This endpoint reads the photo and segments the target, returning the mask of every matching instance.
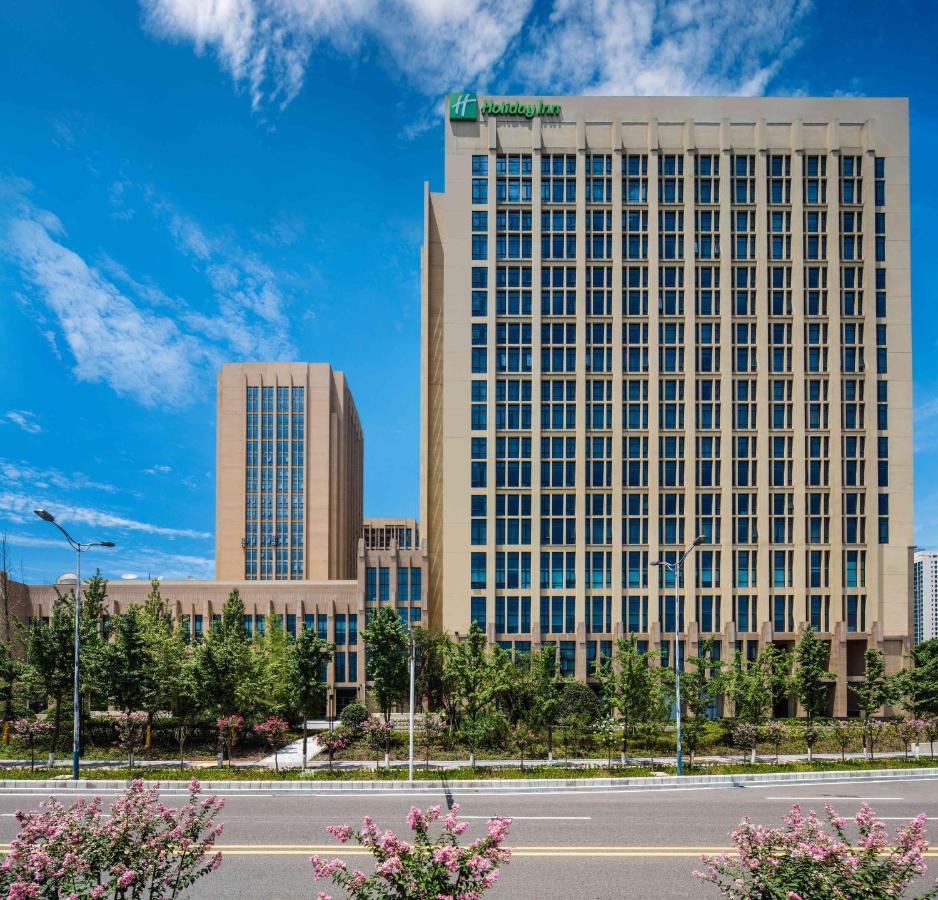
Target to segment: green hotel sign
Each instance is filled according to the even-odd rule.
[[[547,103],[540,99],[534,103],[528,103],[516,101],[494,101],[490,99],[483,99],[480,103],[476,92],[450,93],[448,99],[449,119],[456,121],[476,121],[480,115],[485,116],[514,116],[530,119],[537,117],[561,115],[561,104]]]

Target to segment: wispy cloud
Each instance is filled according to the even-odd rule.
[[[33,509],[38,508],[48,509],[55,515],[56,519],[64,524],[80,524],[105,529],[134,532],[169,538],[185,538],[208,539],[212,537],[211,533],[187,528],[173,528],[136,520],[128,517],[65,502],[58,498],[51,498],[37,491],[31,491],[27,493],[0,488],[0,517],[12,522],[23,523],[34,519]]]
[[[167,474],[171,472],[172,468],[167,465],[155,465],[145,469],[144,472],[151,475]]]
[[[209,374],[227,360],[251,358],[289,359],[297,355],[289,337],[288,299],[280,287],[277,273],[256,255],[230,239],[207,234],[198,223],[171,208],[166,201],[152,201],[146,207],[210,285],[211,303],[199,309],[169,295],[150,280],[135,278],[106,253],[100,253],[101,265],[92,265],[70,247],[65,228],[55,215],[31,203],[28,184],[11,181],[0,183],[0,247],[8,252],[31,289],[24,303],[36,298],[34,317],[55,350],[60,336],[73,357],[73,371],[78,380],[107,384],[120,395],[129,397],[148,407],[180,408],[190,403],[210,381]]]
[[[267,105],[284,107],[301,91],[309,58],[316,47],[325,44],[350,54],[360,54],[363,43],[373,43],[412,84],[429,95],[438,95],[449,87],[474,84],[497,63],[520,30],[531,9],[531,0],[304,0],[235,0],[223,3],[203,3],[196,0],[141,0],[147,27],[161,37],[192,42],[198,55],[210,49],[236,83],[247,87],[255,110]]]
[[[771,4],[744,0],[685,0],[669,3],[658,0],[556,0],[547,18],[533,23],[513,67],[516,75],[532,86],[558,93],[629,95],[762,94],[785,58],[797,45],[795,33],[809,7],[807,0],[777,0]]]
[[[17,426],[22,430],[30,434],[37,434],[42,432],[42,428],[35,414],[27,410],[10,410],[2,417],[9,422]]]
[[[779,0],[773,3],[742,0],[556,0],[543,12],[529,0],[296,0],[233,0],[223,3],[202,3],[195,0],[141,0],[146,26],[160,37],[191,41],[199,55],[209,49],[237,84],[248,88],[253,108],[287,105],[300,92],[311,55],[323,43],[342,52],[361,55],[363,45],[375,44],[394,70],[425,96],[436,98],[449,89],[512,82],[530,91],[545,90],[555,93],[672,94],[757,94],[764,91],[786,57],[797,45],[796,30],[810,7],[810,0]]]
[[[29,486],[43,490],[51,488],[62,490],[77,490],[88,489],[102,491],[108,493],[115,493],[120,490],[110,483],[93,480],[81,472],[66,473],[56,468],[40,469],[25,462],[17,462],[0,458],[0,484]]]

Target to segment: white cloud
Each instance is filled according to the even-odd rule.
[[[74,373],[79,380],[108,383],[118,394],[133,397],[146,406],[182,405],[191,398],[189,389],[195,378],[196,367],[205,360],[205,352],[197,339],[182,332],[172,320],[137,305],[111,282],[60,241],[63,236],[61,225],[40,210],[32,210],[32,215],[13,219],[7,230],[7,245],[24,276],[34,287],[56,317],[62,334],[74,358]]]
[[[811,0],[779,0],[775,3],[726,0],[556,0],[545,15],[534,10],[530,0],[254,0],[141,0],[147,27],[161,37],[192,41],[198,54],[210,49],[237,84],[247,86],[254,109],[269,105],[285,106],[299,93],[312,51],[324,43],[350,55],[362,56],[363,46],[373,42],[388,58],[393,69],[430,98],[463,87],[487,88],[497,76],[530,92],[614,94],[757,94],[764,91],[786,55],[798,44],[794,30],[810,6]]]
[[[55,468],[39,469],[24,462],[16,462],[0,458],[0,484],[25,485],[35,488],[44,489],[53,488],[62,490],[85,489],[97,490],[109,493],[117,493],[119,489],[110,483],[94,481],[80,472],[65,473]]]
[[[43,431],[42,427],[39,423],[35,414],[27,410],[10,410],[5,414],[4,418],[13,424],[17,425],[20,429],[30,434],[37,434]]]
[[[108,384],[119,395],[130,397],[148,407],[181,408],[205,391],[214,371],[225,361],[236,359],[289,359],[295,357],[286,310],[289,300],[279,286],[279,275],[252,252],[244,250],[228,238],[208,236],[197,223],[172,210],[164,201],[152,202],[148,207],[211,287],[210,303],[199,309],[167,294],[149,279],[134,279],[118,262],[101,252],[101,266],[93,266],[69,246],[63,225],[51,212],[38,208],[26,198],[30,187],[21,181],[0,180],[0,248],[6,250],[41,303],[32,304],[31,313],[60,359],[57,337],[61,337],[74,358],[73,371],[78,380]]]
[[[47,509],[55,515],[57,521],[63,524],[80,524],[98,528],[142,533],[169,538],[184,538],[207,539],[212,537],[211,533],[187,528],[173,528],[148,523],[100,510],[72,504],[34,492],[26,493],[0,488],[0,517],[12,522],[26,523],[35,519],[33,510],[37,508]],[[113,536],[104,533],[97,539],[105,539]]]
[[[141,0],[147,27],[161,37],[192,41],[198,55],[210,48],[235,82],[248,88],[254,109],[268,104],[285,106],[300,92],[311,53],[318,44],[327,43],[345,53],[360,55],[364,41],[373,41],[420,91],[437,96],[449,88],[468,86],[484,78],[503,55],[528,16],[532,0],[312,0]]]
[[[756,94],[764,92],[783,58],[795,45],[793,30],[808,8],[807,0],[778,0],[772,4],[738,0],[683,0],[671,3],[648,0],[556,0],[547,19],[533,25],[514,67],[517,76],[535,88],[561,93],[632,95]]]
[[[173,469],[167,465],[155,465],[143,471],[147,474],[153,475],[162,474],[169,474]]]

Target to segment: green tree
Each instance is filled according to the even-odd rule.
[[[742,723],[758,728],[769,718],[780,694],[790,689],[790,677],[786,675],[785,658],[772,644],[762,649],[754,660],[745,665],[740,653],[736,652],[733,663],[726,676],[726,694],[734,704],[736,718]],[[755,763],[755,749],[753,745],[751,759]]]
[[[621,760],[624,765],[628,752],[628,740],[635,737],[638,726],[652,717],[658,716],[661,708],[661,681],[650,663],[652,652],[639,652],[634,635],[618,639],[612,660],[603,661],[598,670],[598,676],[602,691],[608,703],[617,709],[622,726]]]
[[[534,679],[530,669],[528,654],[523,654],[517,659],[501,647],[494,646],[489,653],[489,664],[490,670],[489,693],[492,700],[505,717],[512,729],[521,721],[527,721],[533,701]]]
[[[372,683],[373,696],[384,717],[386,723],[390,723],[391,708],[402,702],[409,685],[408,658],[408,635],[398,614],[391,606],[385,606],[377,611],[362,633],[368,654],[368,678]]]
[[[413,639],[415,643],[415,692],[418,703],[428,710],[452,710],[452,702],[445,675],[445,658],[452,641],[449,635],[442,632],[432,632],[420,626],[412,626]]]
[[[107,648],[107,670],[106,683],[108,696],[120,710],[128,713],[142,710],[153,689],[150,683],[153,673],[145,635],[144,617],[140,607],[132,605],[112,619],[112,639]]]
[[[895,700],[898,693],[898,681],[885,674],[885,660],[882,652],[876,648],[868,648],[864,653],[865,667],[864,676],[862,682],[854,682],[851,686],[863,718],[866,747],[871,758],[873,751],[872,717],[882,706]]]
[[[74,635],[73,631],[74,597],[59,595],[52,607],[48,623],[34,622],[28,633],[27,654],[31,681],[37,685],[36,694],[40,692],[54,705],[53,731],[50,741],[50,752],[53,756],[58,749],[63,709],[73,682],[73,667]]]
[[[472,623],[465,639],[453,643],[447,654],[444,672],[456,699],[460,730],[468,740],[470,755],[470,765],[474,767],[476,746],[479,735],[479,721],[482,714],[489,706],[489,667],[485,635],[476,623]]]
[[[277,617],[267,616],[268,623],[264,634],[255,639],[253,647],[255,659],[256,682],[259,692],[258,711],[264,715],[272,715],[289,719],[293,718],[297,711],[295,684],[293,677],[293,648],[289,636]]]
[[[681,674],[681,694],[683,707],[682,742],[686,745],[690,758],[690,765],[693,766],[708,716],[716,700],[724,692],[724,681],[723,664],[721,660],[713,658],[713,639],[701,639],[698,645],[698,655],[689,657]]]
[[[108,585],[107,581],[97,569],[95,574],[87,581],[83,590],[80,611],[80,667],[79,678],[81,691],[80,702],[80,745],[84,747],[93,702],[104,707],[108,694],[108,669],[110,661],[105,613]]]
[[[602,704],[594,691],[586,684],[576,681],[570,681],[564,685],[561,696],[562,723],[565,727],[566,741],[569,747],[579,750],[586,735],[590,733],[603,714]]]
[[[903,705],[916,716],[925,718],[938,714],[938,638],[932,638],[914,647],[909,658],[909,665],[897,680],[903,697]]]
[[[207,710],[217,716],[222,717],[245,712],[246,705],[252,708],[257,699],[249,695],[254,688],[254,660],[249,638],[243,626],[244,606],[237,590],[232,590],[223,608],[220,621],[211,628],[198,648],[196,670]]]
[[[826,714],[828,694],[828,680],[835,678],[834,674],[828,671],[829,649],[827,643],[819,639],[812,628],[806,626],[795,649],[796,668],[794,672],[793,681],[795,696],[804,709],[807,718],[806,729],[809,735],[814,726],[814,720]],[[808,743],[809,762],[813,756],[813,743]]]
[[[529,721],[532,727],[543,730],[546,735],[548,760],[553,761],[553,731],[560,718],[561,710],[561,696],[565,681],[557,672],[555,647],[549,645],[528,656],[528,670],[532,688]]]
[[[303,628],[292,649],[291,662],[291,682],[295,693],[296,703],[302,717],[303,731],[303,767],[306,768],[308,732],[307,726],[308,720],[324,703],[327,687],[324,675],[325,666],[332,660],[335,649],[334,645],[320,638],[312,628]]]

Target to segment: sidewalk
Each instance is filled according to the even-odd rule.
[[[299,768],[303,766],[303,739],[301,738],[283,747],[278,753],[277,760],[280,768]],[[311,733],[308,737],[306,763],[321,753],[323,749],[315,736]],[[257,765],[271,768],[275,767],[275,756],[271,754],[258,762]]]

